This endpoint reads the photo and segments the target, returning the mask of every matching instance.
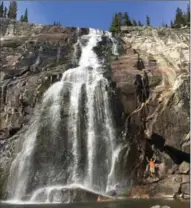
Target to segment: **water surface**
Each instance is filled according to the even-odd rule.
[[[166,205],[170,207],[171,208],[189,208],[190,206],[189,201],[171,200],[143,200],[135,199],[131,199],[129,200],[120,201],[112,202],[100,202],[98,203],[94,202],[89,203],[89,202],[85,203],[81,203],[61,204],[22,204],[18,205],[14,204],[8,204],[2,203],[0,204],[0,208],[150,208],[153,206],[159,205],[162,206]]]

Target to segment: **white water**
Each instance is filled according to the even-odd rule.
[[[40,184],[48,174],[49,176],[45,184],[50,188],[43,188],[46,193],[46,198],[45,202],[49,202],[49,197],[51,190],[55,187],[62,187],[66,185],[76,184],[80,184],[87,189],[103,192],[106,191],[107,183],[115,183],[115,173],[114,169],[117,156],[119,153],[119,149],[116,144],[115,131],[113,123],[112,113],[109,106],[108,85],[108,81],[103,75],[104,70],[101,63],[93,49],[105,34],[112,42],[111,34],[98,30],[90,29],[89,34],[81,37],[87,41],[86,45],[80,44],[82,52],[79,62],[79,67],[67,70],[63,75],[62,80],[52,85],[43,96],[42,109],[33,126],[25,135],[25,140],[23,144],[22,150],[15,159],[12,164],[9,179],[8,190],[13,201],[21,200],[26,195],[28,187],[33,180],[38,181],[38,177],[42,174],[41,180],[39,179]],[[63,169],[59,170],[51,166],[51,162],[48,168],[49,172],[41,169],[34,169],[32,163],[36,146],[38,132],[38,140],[45,137],[44,135],[39,133],[41,129],[41,125],[46,126],[47,124],[51,134],[44,139],[52,145],[48,148],[54,147],[58,148],[58,153],[63,140],[66,140],[68,147],[72,146],[70,150],[72,154],[69,159],[70,163],[65,170]],[[68,91],[69,100],[69,104],[67,126],[67,138],[58,138],[62,140],[57,141],[58,127],[63,121],[60,112],[64,107],[62,102],[66,102],[62,95]],[[33,193],[30,201],[34,201],[41,192],[42,188],[37,184],[37,190],[32,190]],[[82,147],[82,142],[85,146],[83,150],[87,151],[87,156],[83,162],[84,167],[83,169],[81,159],[84,154]],[[115,42],[112,49],[115,56],[118,54]],[[82,120],[85,124],[84,131],[80,129]],[[36,175],[34,178],[30,173],[33,169]],[[53,161],[53,165],[58,162],[48,155]],[[56,182],[57,178],[62,178],[61,182]],[[84,109],[85,115],[82,115],[82,108]],[[86,101],[83,96],[84,92],[86,95]],[[81,105],[84,101],[85,106]],[[67,172],[69,176],[66,177]]]

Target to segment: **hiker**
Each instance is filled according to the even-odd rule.
[[[156,159],[152,159],[152,157],[149,161],[147,157],[146,157],[147,162],[149,162],[149,170],[152,177],[156,176],[155,175],[155,163]]]

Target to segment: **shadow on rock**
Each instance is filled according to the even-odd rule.
[[[173,161],[176,164],[180,164],[184,161],[190,163],[190,154],[182,151],[171,146],[167,145],[165,145],[165,139],[161,136],[155,133],[153,133],[150,140],[149,141],[150,145],[152,145],[157,149],[162,152],[164,152],[169,155],[169,156]]]
[[[170,146],[166,145],[164,148],[164,152],[170,156],[170,158],[175,162],[173,163],[180,164],[184,161],[190,163],[190,154],[182,151]]]

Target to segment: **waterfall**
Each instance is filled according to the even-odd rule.
[[[78,184],[87,189],[104,193],[108,187],[115,184],[115,164],[119,149],[116,142],[115,130],[108,92],[109,86],[108,80],[104,76],[105,68],[99,60],[93,49],[100,42],[104,36],[113,42],[113,39],[110,33],[105,33],[99,30],[89,29],[89,34],[79,37],[78,42],[81,48],[81,56],[77,67],[69,69],[63,73],[62,79],[51,86],[44,94],[41,106],[38,114],[34,116],[34,121],[26,133],[23,137],[24,141],[18,154],[12,163],[8,183],[8,191],[10,199],[15,200],[22,200],[29,195],[29,201],[34,201],[42,195],[46,195],[41,201],[50,202],[49,197],[50,193],[56,189],[60,190],[64,187]],[[114,55],[118,54],[116,47],[116,42],[114,42]]]

